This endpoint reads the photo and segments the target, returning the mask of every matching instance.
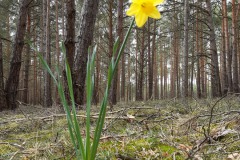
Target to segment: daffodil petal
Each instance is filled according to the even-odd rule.
[[[139,5],[135,3],[132,3],[130,7],[127,11],[126,13],[128,16],[132,16],[138,13],[139,9]]]
[[[146,22],[148,18],[148,16],[146,14],[142,13],[138,13],[135,17],[136,24],[139,28],[143,26]]]
[[[153,6],[156,6],[164,2],[164,0],[154,0],[153,4],[155,5]]]
[[[154,7],[152,10],[152,12],[150,12],[148,16],[154,19],[160,19],[161,17],[161,15],[159,11]]]
[[[143,3],[144,0],[131,0],[132,3],[140,4]]]

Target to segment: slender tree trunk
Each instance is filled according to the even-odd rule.
[[[35,51],[34,50],[34,55],[33,66],[34,78],[33,93],[33,104],[36,105],[38,100],[38,93],[37,95],[38,87],[38,81],[37,66],[37,56]],[[36,40],[37,32],[35,29],[34,42],[34,46],[36,46]]]
[[[204,55],[205,55],[203,43],[203,38],[200,38],[199,41],[199,47],[201,56],[200,57],[200,82],[201,94],[203,98],[206,97],[206,85],[205,80],[206,76],[205,72],[206,74],[205,69],[205,63],[206,59]],[[199,31],[199,37],[203,37],[203,23],[198,24],[200,25],[199,28],[200,28]],[[203,17],[201,13],[200,16],[201,19]],[[202,4],[199,5],[202,7]]]
[[[117,19],[118,23],[117,28],[117,36],[118,34],[120,44],[122,44],[123,40],[123,5],[124,1],[122,0],[118,0],[118,5],[117,3],[118,8],[117,10],[118,14],[118,18]],[[125,99],[125,87],[126,79],[125,74],[126,76],[125,69],[126,71],[125,66],[125,54],[122,54],[121,61],[121,100],[124,101]]]
[[[112,23],[113,19],[113,0],[108,0],[109,4],[109,38],[108,36],[109,41],[108,44],[109,42],[108,49],[109,51],[108,55],[109,61],[110,63],[113,55],[113,21]],[[112,109],[113,105],[115,105],[117,101],[117,96],[116,98],[117,92],[117,84],[118,70],[117,70],[115,75],[114,76],[112,85],[110,90],[109,101],[111,109]]]
[[[154,35],[153,33],[152,48],[152,57],[153,67],[152,65],[153,71],[153,78],[154,84],[153,83],[154,88],[153,86],[154,92],[154,99],[159,99],[159,92],[158,77],[158,64],[156,50],[156,20],[154,20],[153,29]]]
[[[237,24],[236,11],[236,7],[235,0],[232,0],[232,42],[233,40],[232,58],[233,62],[232,60],[233,74],[233,92],[238,93],[239,91],[238,69],[238,58],[237,41]]]
[[[138,37],[139,32],[140,31],[136,30],[136,42],[137,40],[136,45],[135,60],[135,86],[136,84],[135,91],[135,100],[138,100],[139,99],[138,94],[139,96],[138,90],[139,92],[138,85],[138,54],[139,48],[138,50],[139,46],[139,42]]]
[[[5,109],[6,109],[7,106],[5,93],[4,90],[4,86],[3,71],[3,54],[2,50],[3,52],[2,44],[2,40],[0,36],[0,111],[1,111]]]
[[[6,76],[4,77],[8,77],[8,75],[10,68],[10,63],[9,63],[11,59],[11,43],[9,42],[7,42],[6,58],[6,60],[7,64],[6,62],[7,66],[6,64],[6,71],[4,75]],[[7,17],[7,39],[11,40],[9,39],[11,39],[10,32],[10,14],[8,14]]]
[[[160,61],[159,59],[160,63],[160,99],[163,99],[164,98],[163,85],[164,70],[163,61],[164,57],[163,59],[163,54],[160,54],[159,57]]]
[[[188,0],[185,0],[184,7],[184,43],[183,60],[183,79],[182,92],[182,96],[185,100],[187,96],[188,98],[188,24],[189,2]]]
[[[60,52],[59,41],[60,43],[59,38],[59,21],[58,23],[59,19],[59,5],[58,0],[55,0],[55,7],[56,23],[56,35],[55,33],[56,39],[55,45],[56,49],[56,61],[58,62],[56,62],[59,69],[60,69]],[[56,104],[59,105],[60,103],[60,98],[58,93],[58,89],[56,85],[55,88],[55,96]]]
[[[26,29],[26,25],[28,10],[28,8],[32,0],[23,0],[22,3],[19,14],[19,18],[17,28],[16,34],[13,46],[13,50],[11,63],[10,70],[8,78],[6,82],[5,90],[8,109],[16,109],[18,106],[16,102],[18,85],[19,85],[19,79],[21,64],[22,59],[21,58],[23,48],[24,44],[24,37]]]
[[[75,0],[67,0],[66,2],[65,0],[66,6],[66,38],[64,42],[66,49],[66,60],[69,65],[71,72],[72,75],[73,73],[74,58],[75,52],[75,16],[76,12],[75,7]],[[69,103],[70,103],[70,99],[68,86],[66,74],[66,70],[64,69],[63,68],[64,82],[64,89],[65,95]]]
[[[78,37],[79,37],[79,49],[75,57],[74,66],[73,86],[75,90],[75,99],[77,104],[82,105],[84,102],[85,85],[86,73],[86,67],[88,59],[88,49],[92,44],[93,39],[94,27],[98,10],[99,0],[84,0],[81,14],[80,23],[80,29],[79,27],[80,32]]]
[[[174,7],[174,17],[173,15],[174,20],[173,20],[174,22],[172,23],[172,27],[174,31],[173,32],[172,45],[171,43],[172,49],[172,57],[171,80],[171,88],[170,86],[171,98],[173,98],[177,96],[177,94],[176,94],[178,91],[178,87],[176,87],[177,83],[178,75],[178,68],[179,64],[178,59],[178,46],[179,48],[178,43],[178,27],[177,14],[175,10],[175,4]]]
[[[218,58],[216,42],[214,26],[213,21],[212,15],[212,11],[211,0],[206,0],[207,8],[209,15],[208,20],[209,32],[210,38],[209,36],[210,42],[210,46],[211,64],[211,88],[212,96],[213,98],[222,96],[221,95],[221,86],[219,73],[219,69]]]
[[[29,103],[28,99],[29,91],[29,76],[30,60],[30,45],[27,45],[26,48],[26,57],[24,69],[24,83],[23,88],[24,86],[23,98],[23,102],[25,103]],[[28,14],[27,22],[28,20],[27,27],[27,32],[29,40],[30,40],[31,34],[31,15],[30,17],[31,12],[29,9]]]
[[[163,70],[164,75],[163,73],[164,77],[164,82],[163,87],[164,89],[163,94],[164,92],[163,96],[164,94],[164,99],[168,98],[168,92],[167,94],[168,90],[168,81],[167,83],[168,79],[168,74],[167,61],[167,57],[164,53],[164,57],[163,60],[164,58],[163,64],[164,72]]]
[[[226,0],[222,0],[223,12],[224,26],[225,32],[224,30],[225,36],[225,45],[227,60],[227,72],[228,78],[227,82],[229,82],[224,86],[228,87],[228,92],[232,92],[233,91],[232,76],[232,55],[230,51],[229,36],[228,24],[227,7]]]
[[[202,97],[201,93],[200,78],[200,57],[199,55],[201,54],[200,50],[199,41],[200,37],[199,36],[199,19],[198,21],[199,17],[199,10],[197,10],[196,23],[196,44],[197,60],[197,70],[196,68],[197,72],[196,80],[197,90],[197,98],[201,98]]]
[[[50,26],[50,0],[46,0],[46,24],[45,28],[46,34],[45,38],[46,46],[45,44],[46,51],[44,56],[45,60],[50,68],[51,68],[51,42],[50,37],[51,39],[50,33],[51,35]],[[52,106],[52,102],[51,85],[51,77],[47,70],[45,68],[44,73],[44,90],[43,105],[44,107],[48,107]]]
[[[142,39],[141,37],[142,41],[140,54],[139,61],[140,61],[139,65],[139,69],[138,82],[137,99],[138,101],[142,101],[143,100],[143,96],[144,80],[144,57],[145,45],[144,47],[145,42],[144,37],[145,39],[145,29],[143,29],[142,34]]]
[[[151,38],[150,34],[151,30],[151,21],[149,18],[148,23],[148,43],[147,41],[148,45],[148,95],[147,99],[150,99],[154,97],[152,97],[153,95],[153,63],[152,58],[151,45],[151,41],[150,37]]]
[[[75,7],[75,0],[67,0],[66,3],[66,20],[67,18],[66,26],[66,39],[64,43],[66,47],[66,58],[68,63],[71,70],[72,72],[73,70],[74,57],[75,51],[75,16],[76,12]]]
[[[127,73],[127,92],[126,99],[127,103],[129,101],[131,101],[131,69],[130,71],[131,67],[131,58],[129,54],[128,58]]]
[[[225,31],[226,31],[224,22],[225,18],[224,18],[222,20],[222,48],[221,63],[221,76],[222,88],[223,94],[226,94],[228,90],[228,77],[227,73],[226,58],[226,38],[225,34],[226,36]],[[224,16],[224,12],[223,11],[225,10],[222,10],[222,12],[223,18]],[[221,2],[224,3],[224,0]]]

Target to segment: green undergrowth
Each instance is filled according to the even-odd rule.
[[[173,160],[171,159],[182,160],[198,156],[204,159],[226,159],[230,153],[240,153],[240,115],[239,117],[240,104],[238,98],[228,97],[215,104],[217,100],[189,100],[188,106],[180,100],[149,101],[145,102],[120,103],[114,107],[113,111],[108,111],[97,155],[97,160],[117,160],[121,157],[125,157],[134,158],[138,160]],[[30,159],[45,160],[64,160],[75,159],[75,151],[72,145],[68,131],[66,118],[64,114],[60,113],[56,107],[47,109],[39,106],[21,106],[15,111],[5,111],[0,114],[0,160],[10,159],[23,160]],[[92,110],[91,129],[93,134],[94,127],[99,110],[99,106],[93,106]],[[78,112],[81,128],[85,128],[85,110],[79,110]],[[213,106],[213,116],[209,126],[210,118],[209,114]],[[228,131],[232,132],[218,137],[218,134]],[[207,135],[213,140],[200,143],[206,139]],[[83,138],[86,131],[82,130]],[[195,148],[200,144],[198,151]],[[207,129],[210,125],[210,130]]]

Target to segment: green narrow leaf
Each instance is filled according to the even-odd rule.
[[[119,44],[119,38],[118,36],[114,44],[113,49],[113,56],[114,58],[117,51]]]
[[[134,23],[134,19],[133,18],[131,25],[130,25],[126,35],[119,51],[117,57],[116,61],[112,60],[112,61],[110,64],[108,72],[108,81],[107,85],[101,106],[100,113],[98,118],[94,135],[94,138],[92,148],[91,160],[95,160],[98,146],[102,130],[105,118],[106,113],[107,103],[109,92],[109,91],[112,81],[113,76],[116,71],[116,68],[119,62],[121,56],[125,47],[127,40],[129,36]]]

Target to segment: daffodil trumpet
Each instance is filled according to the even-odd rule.
[[[147,22],[148,18],[149,17],[155,19],[160,19],[161,17],[161,15],[157,8],[157,4],[158,5],[164,2],[164,0],[132,0],[132,3],[130,7],[127,11],[126,14],[129,16],[133,16],[135,17],[136,25],[139,27],[141,27]]]

